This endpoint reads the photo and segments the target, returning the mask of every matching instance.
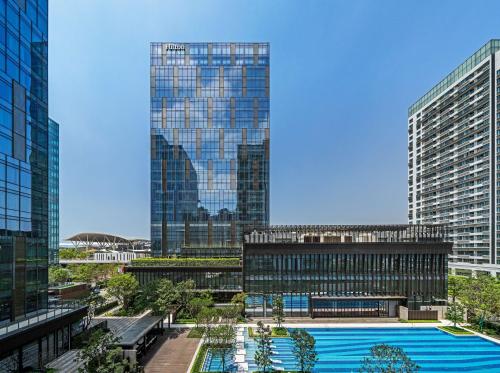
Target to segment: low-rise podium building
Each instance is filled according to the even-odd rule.
[[[275,226],[265,230],[248,234],[243,249],[243,289],[247,296],[246,312],[250,316],[271,316],[273,296],[283,295],[286,314],[290,316],[333,317],[397,317],[401,305],[413,310],[426,306],[446,304],[447,292],[447,257],[451,252],[453,244],[444,241],[446,227],[439,225],[336,226]]]

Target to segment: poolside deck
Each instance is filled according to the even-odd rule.
[[[386,323],[398,323],[400,319],[396,318],[314,318],[316,319],[308,318],[296,318],[286,317],[286,324],[321,324],[340,323],[344,324],[348,323],[350,324],[354,323],[359,324],[359,323],[366,324],[375,323],[379,324]],[[251,319],[250,323],[257,323],[259,320],[266,324],[275,324],[275,321],[271,318],[256,318]]]
[[[145,367],[145,373],[182,373],[187,371],[200,340],[196,338],[186,338],[189,330],[184,328],[165,332],[164,336],[159,337],[159,341],[155,344],[154,348],[150,350],[142,363]]]

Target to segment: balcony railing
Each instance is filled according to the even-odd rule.
[[[21,320],[10,322],[6,325],[0,326],[0,338],[1,338],[8,334],[30,326],[33,326],[39,323],[45,322],[62,316],[75,310],[84,308],[86,305],[83,300],[73,300],[69,301],[65,300],[61,300],[56,303],[51,303],[47,309],[36,311],[36,313]]]

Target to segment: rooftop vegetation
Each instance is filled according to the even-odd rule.
[[[87,259],[96,251],[94,250],[83,249],[71,248],[60,248],[59,251],[59,258],[65,260],[78,260]]]
[[[173,267],[221,267],[240,266],[240,258],[139,258],[131,261],[131,265],[135,267],[148,266]]]

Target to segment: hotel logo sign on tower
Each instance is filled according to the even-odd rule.
[[[165,50],[168,51],[185,51],[185,46],[181,44],[178,44],[168,43],[164,45]]]

